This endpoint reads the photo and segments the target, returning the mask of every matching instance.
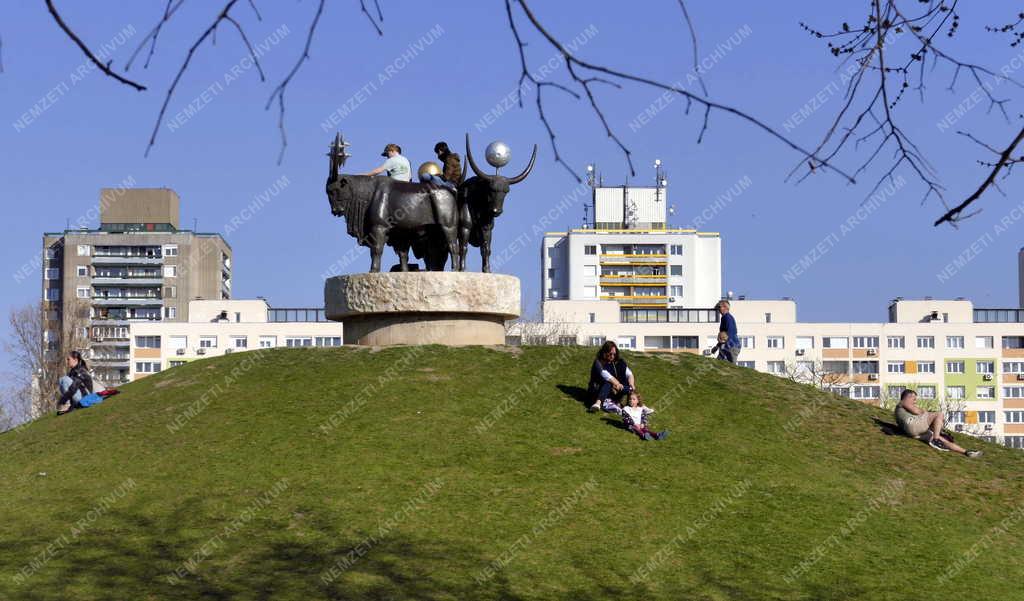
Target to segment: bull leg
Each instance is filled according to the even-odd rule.
[[[370,273],[380,272],[382,255],[387,238],[383,227],[377,226],[372,229],[370,238],[371,246],[371,264]]]
[[[400,265],[400,269],[403,273],[409,271],[409,252],[410,244],[405,242],[395,243],[395,250],[399,258]]]
[[[469,227],[460,225],[458,239],[458,262],[457,271],[466,271],[466,264],[468,247],[469,233]]]
[[[458,229],[454,226],[445,226],[443,230],[444,235],[447,246],[447,255],[451,257],[452,271],[461,271],[460,267],[460,263]],[[444,262],[441,262],[440,270],[444,271]]]
[[[489,227],[485,227],[482,232],[481,248],[482,268],[482,272],[487,273],[491,273],[490,263],[491,247],[492,229]]]

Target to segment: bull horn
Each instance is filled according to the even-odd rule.
[[[529,163],[523,172],[519,175],[508,179],[509,185],[515,184],[520,182],[528,176],[534,166],[538,149],[535,143]]]
[[[469,135],[467,132],[466,137],[466,154],[468,163],[476,175],[481,178],[486,180],[490,180],[492,176],[485,173],[477,166],[472,154]]]

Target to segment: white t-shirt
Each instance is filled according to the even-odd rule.
[[[411,181],[411,165],[407,158],[401,155],[397,155],[388,158],[384,163],[383,166],[388,176],[394,179],[402,181]]]
[[[636,408],[629,405],[625,405],[621,410],[631,418],[635,424],[639,425],[642,424],[642,420],[643,416],[654,412],[654,410],[648,407],[638,405]]]

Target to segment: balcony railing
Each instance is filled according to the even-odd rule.
[[[599,282],[603,285],[617,286],[636,285],[665,286],[667,281],[667,275],[602,275]]]
[[[667,264],[668,254],[600,254],[600,263],[605,264]]]
[[[602,295],[601,300],[614,300],[627,305],[667,305],[668,296],[663,295]]]

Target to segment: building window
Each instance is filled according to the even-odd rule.
[[[670,289],[670,296],[677,297],[683,297],[683,286],[679,285],[673,285],[669,287]]]
[[[869,399],[878,399],[880,396],[880,386],[859,385],[851,386],[851,398],[860,400]]]
[[[796,346],[794,347],[798,350],[808,350],[814,348],[814,336],[797,336],[795,342]]]
[[[699,348],[699,336],[671,336],[671,348],[676,349],[695,349]]]
[[[178,245],[163,245],[163,256],[166,257],[178,256]]]
[[[904,336],[887,336],[887,347],[891,349],[901,349],[905,348],[905,340]]]
[[[822,361],[822,372],[830,374],[848,374],[850,370],[848,361]]]
[[[163,269],[163,273],[165,278],[177,277],[177,265],[165,265]]]
[[[903,386],[897,386],[891,385],[887,387],[887,397],[894,399],[899,399],[901,395],[903,390]]]
[[[905,365],[905,361],[887,361],[887,373],[906,373]]]
[[[136,362],[136,373],[157,373],[161,371],[161,364],[158,362]]]
[[[964,349],[964,336],[946,336],[946,349]]]
[[[238,349],[244,349],[248,348],[248,341],[247,337],[243,336],[232,336],[233,348]]]
[[[919,361],[917,364],[919,374],[920,373],[935,373],[935,362],[931,361]]]
[[[592,312],[588,314],[588,319],[589,323],[595,323],[596,321],[596,314]]]
[[[90,287],[84,286],[86,287],[77,287],[76,294],[77,298],[82,299],[88,299],[90,296]]]
[[[1024,336],[1004,336],[1002,339],[1002,348],[1013,349],[1019,349],[1024,348]]]
[[[176,351],[188,349],[188,340],[187,336],[174,335],[176,336],[168,336],[167,345],[167,349]]]
[[[755,336],[741,336],[739,337],[741,349],[755,349]]]
[[[755,369],[755,361],[737,361],[737,366],[747,368],[751,369]]]
[[[337,336],[333,337],[326,337],[318,336],[315,340],[315,345],[318,347],[338,347],[342,346],[342,338]]]
[[[1007,423],[1024,423],[1024,411],[1004,411],[1004,421]]]
[[[596,255],[597,253],[597,246],[595,245],[584,245],[584,254],[587,255]]]
[[[879,365],[878,361],[852,361],[852,370],[854,374],[875,374],[879,373]]]
[[[556,276],[557,271],[556,268],[549,268],[548,271],[548,277],[554,279]]]
[[[1003,374],[1017,374],[1024,373],[1024,361],[1003,361]]]
[[[975,347],[978,349],[990,349],[994,348],[994,340],[993,336],[975,336]]]
[[[822,348],[839,349],[844,349],[848,348],[848,337],[822,337]]]
[[[292,348],[301,347],[309,347],[313,345],[313,341],[311,337],[286,337],[286,347]]]
[[[187,361],[179,360],[170,360],[169,363],[169,368],[173,368],[183,366],[186,362]]]
[[[200,336],[199,347],[201,348],[217,348],[217,336]]]
[[[626,349],[636,349],[636,336],[624,336],[617,338],[616,343],[619,348]]]
[[[683,253],[683,246],[681,245],[670,245],[670,254],[673,255],[682,255]]]
[[[949,423],[960,424],[964,423],[965,419],[965,411],[948,411],[947,414],[947,420]]]
[[[997,413],[993,410],[991,411],[978,411],[978,419],[979,423],[995,423],[995,413]]]
[[[919,397],[925,399],[934,399],[936,396],[936,386],[932,385],[920,385],[916,390]]]
[[[173,299],[177,298],[177,290],[176,286],[164,286],[163,288],[164,294],[164,298]]]
[[[277,346],[277,340],[276,336],[259,336],[259,348],[273,348]]]
[[[966,395],[965,386],[946,386],[946,398],[952,400],[961,400],[965,399]]]
[[[784,374],[786,370],[784,361],[767,361],[767,372],[778,375]]]
[[[605,340],[605,336],[589,336],[589,346],[593,346],[598,347],[604,344]]]
[[[946,373],[960,374],[965,373],[965,365],[964,361],[946,361]]]
[[[780,336],[768,336],[766,342],[767,348],[772,349],[785,349],[784,337]]]
[[[917,348],[935,348],[934,336],[917,336]]]
[[[994,361],[976,361],[976,372],[980,374],[994,374]]]
[[[76,270],[77,272],[77,276],[80,277],[88,277],[89,274],[87,266],[77,266]]]
[[[46,268],[44,274],[44,280],[60,280],[60,272],[59,268]]]
[[[674,276],[682,276],[682,265],[669,265],[669,275]]]
[[[769,311],[764,314],[765,316],[765,323],[771,323],[772,321],[772,315]]]
[[[44,297],[46,301],[60,301],[60,288],[47,288],[44,293]]]
[[[177,313],[176,307],[165,307],[164,311],[166,319],[176,319]]]
[[[596,266],[594,265],[584,265],[584,276],[588,276],[593,277],[597,275]]]
[[[1011,448],[1020,449],[1024,449],[1024,436],[1005,436],[1004,441],[1005,446]]]
[[[976,388],[975,398],[979,399],[984,399],[986,400],[995,398],[995,388],[990,386],[981,386]]]
[[[135,346],[138,348],[161,348],[161,336],[135,336]]]
[[[597,298],[597,286],[583,286],[583,294],[584,298]]]
[[[878,348],[879,344],[879,337],[875,336],[853,336],[853,347],[858,349],[863,348]]]
[[[77,256],[90,256],[90,247],[87,245],[77,245]]]
[[[45,259],[57,259],[59,256],[59,252],[57,248],[53,247],[45,248]]]
[[[1024,386],[1004,386],[1002,391],[1004,399],[1015,399],[1024,398]]]

